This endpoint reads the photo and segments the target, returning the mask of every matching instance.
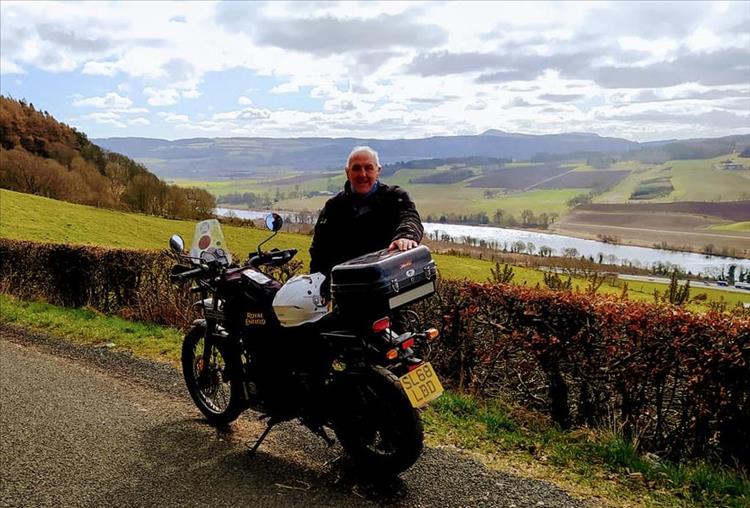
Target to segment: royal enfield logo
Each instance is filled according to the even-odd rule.
[[[248,325],[265,325],[266,321],[262,313],[247,313],[246,324]]]

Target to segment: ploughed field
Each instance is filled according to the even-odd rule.
[[[613,170],[603,171],[575,171],[567,173],[555,178],[546,180],[535,185],[534,187],[543,189],[562,188],[601,188],[613,186],[630,174],[630,171],[620,170]]]
[[[522,189],[571,171],[572,169],[555,165],[544,165],[542,166],[530,166],[515,168],[502,169],[488,173],[472,181],[468,186],[473,187],[489,188]]]
[[[740,226],[750,219],[750,201],[720,202],[637,203],[617,204],[591,204],[579,207],[553,226],[555,232],[588,236],[592,238],[605,235],[616,238],[618,242],[646,246],[666,244],[675,247],[689,246],[695,250],[704,250],[708,247],[716,253],[724,252],[741,257],[750,257],[750,227]],[[740,223],[739,227],[727,227]]]

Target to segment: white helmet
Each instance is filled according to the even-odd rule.
[[[318,321],[329,312],[325,301],[321,296],[320,288],[326,277],[320,273],[315,273],[310,275],[298,275],[290,278],[276,294],[273,301],[273,308],[282,326],[291,327]]]

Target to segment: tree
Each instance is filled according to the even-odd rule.
[[[521,213],[521,219],[523,226],[528,226],[532,224],[533,223],[534,215],[532,210],[528,209],[524,209]]]
[[[577,258],[579,255],[579,253],[576,248],[563,248],[562,253],[563,257],[573,258]]]
[[[496,210],[493,216],[493,223],[496,224],[501,224],[505,211],[502,209],[496,209]]]

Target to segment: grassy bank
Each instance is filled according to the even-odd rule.
[[[741,507],[750,502],[750,483],[746,477],[736,472],[701,463],[677,465],[651,457],[644,457],[615,434],[580,430],[564,432],[557,429],[542,415],[531,413],[496,400],[480,401],[465,395],[448,392],[422,414],[428,442],[433,445],[455,445],[473,452],[488,466],[554,482],[577,495],[596,499],[609,506],[716,506]],[[87,310],[62,308],[43,303],[24,302],[0,293],[0,322],[15,324],[54,335],[78,344],[103,345],[152,360],[178,365],[181,335],[176,329],[126,321]]]

